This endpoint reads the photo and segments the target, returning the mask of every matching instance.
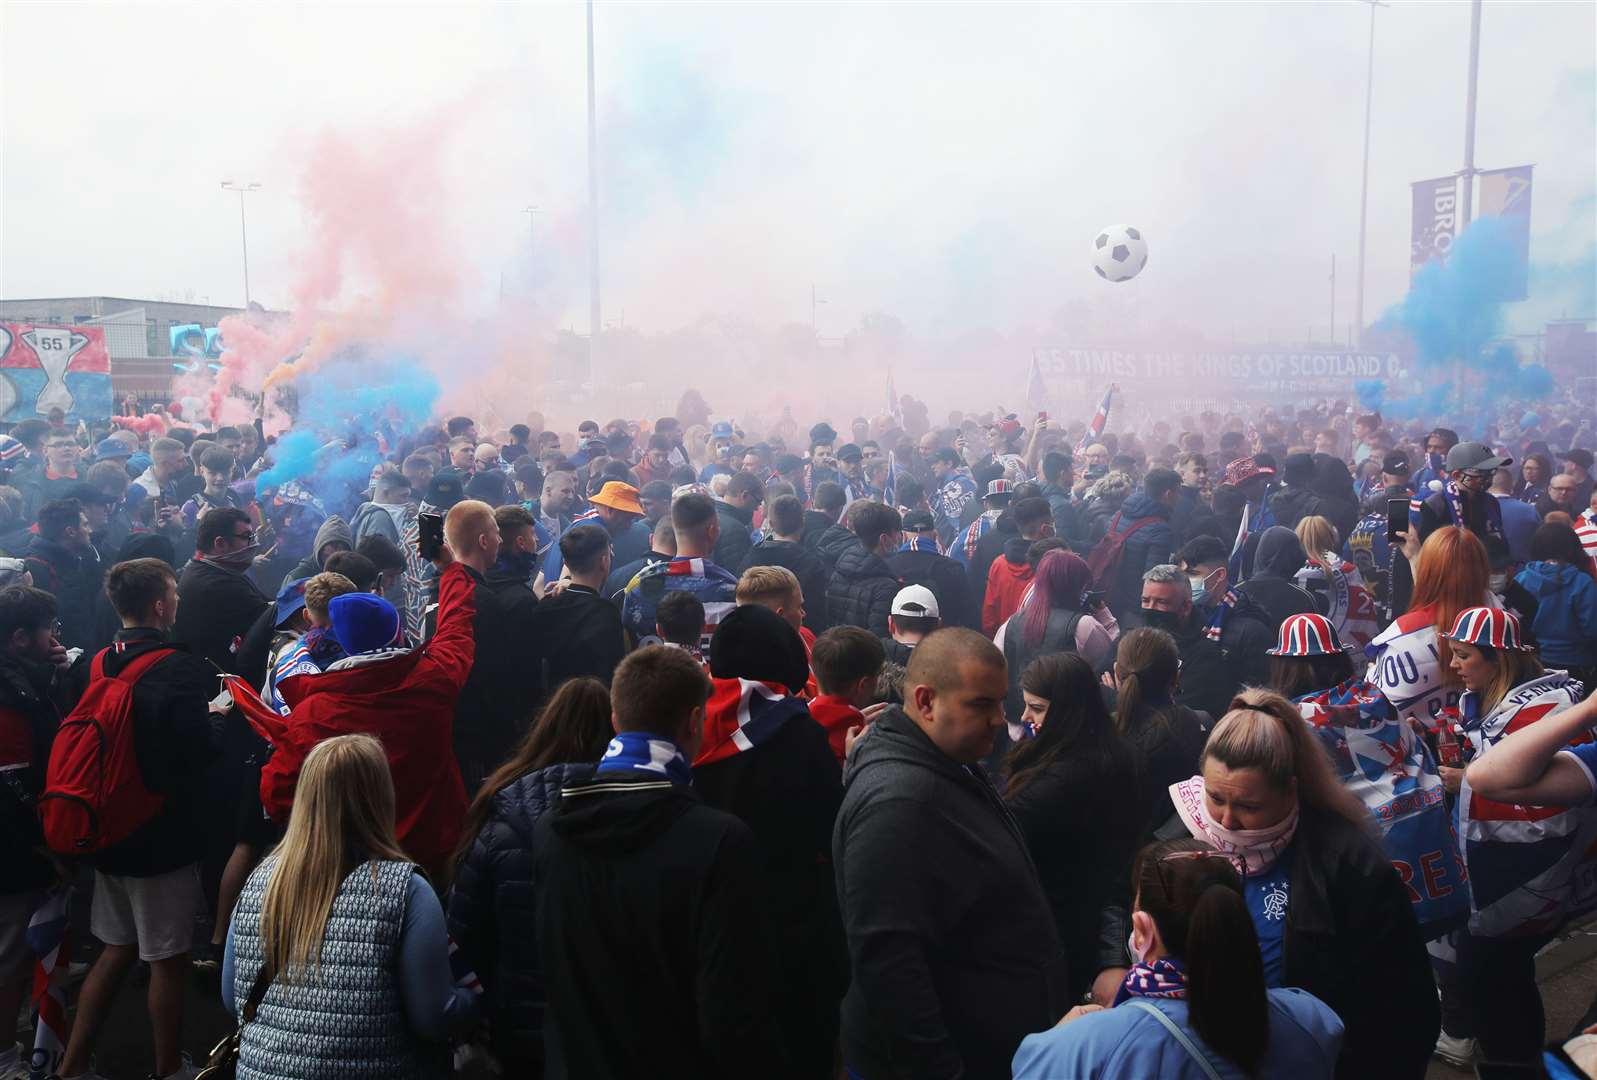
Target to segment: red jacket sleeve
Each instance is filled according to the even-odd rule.
[[[278,825],[286,825],[293,803],[298,777],[307,749],[300,746],[291,728],[286,734],[283,741],[275,746],[270,758],[262,768],[259,791],[263,808],[269,818]]]
[[[995,636],[999,627],[1002,602],[1002,588],[997,579],[998,570],[1005,560],[1001,556],[990,565],[983,603],[981,623],[983,633],[990,638]]]
[[[423,655],[409,679],[439,684],[446,692],[457,693],[463,687],[471,671],[475,652],[474,624],[476,615],[475,598],[476,583],[463,565],[454,562],[444,571],[439,584],[439,603],[434,635],[423,647]]]

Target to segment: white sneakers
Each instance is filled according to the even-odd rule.
[[[1433,1055],[1459,1068],[1468,1069],[1473,1066],[1478,1045],[1474,1038],[1453,1037],[1442,1030],[1439,1035]]]

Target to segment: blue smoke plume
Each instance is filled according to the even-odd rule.
[[[362,350],[350,350],[292,384],[299,395],[293,428],[279,438],[271,451],[271,466],[256,479],[258,494],[294,480],[320,499],[328,513],[350,514],[357,494],[367,486],[373,467],[407,435],[414,433],[431,418],[440,389],[435,378],[415,357],[393,354],[376,355]]]
[[[1407,296],[1378,319],[1375,329],[1403,331],[1416,348],[1410,375],[1423,390],[1408,396],[1395,396],[1383,380],[1362,380],[1354,387],[1362,407],[1398,420],[1450,418],[1481,429],[1493,421],[1499,406],[1507,399],[1525,402],[1543,398],[1554,389],[1551,375],[1540,365],[1521,365],[1514,345],[1499,341],[1504,329],[1504,297],[1512,290],[1517,256],[1510,222],[1490,216],[1475,220],[1455,241],[1448,264],[1427,264],[1415,276]]]

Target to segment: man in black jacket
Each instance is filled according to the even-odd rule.
[[[710,687],[701,667],[685,651],[654,645],[631,654],[617,669],[611,690],[615,737],[593,776],[564,786],[558,806],[540,819],[534,831],[535,930],[548,987],[549,1077],[629,1080],[639,1076],[733,1078],[795,1075],[771,1009],[775,971],[759,917],[758,850],[749,828],[733,816],[706,806],[694,790],[688,759],[697,754]]]
[[[533,614],[531,622],[533,648],[542,665],[540,700],[546,700],[564,681],[581,676],[593,676],[608,685],[627,648],[619,609],[599,594],[611,568],[611,541],[604,529],[594,525],[577,525],[560,539],[562,557],[570,574],[570,582],[558,593],[547,597]]]
[[[61,643],[67,647],[88,648],[94,643],[94,609],[103,574],[100,558],[90,541],[91,523],[82,505],[76,498],[47,502],[39,511],[38,533],[31,541],[25,561],[35,586],[56,596],[62,626]]]
[[[788,620],[757,602],[742,604],[716,627],[709,666],[716,681],[702,749],[694,764],[694,785],[707,804],[737,816],[752,830],[759,849],[761,898],[748,917],[764,920],[766,939],[773,943],[777,1000],[773,1003],[798,1073],[818,1079],[830,1075],[838,1026],[838,1005],[848,980],[848,962],[830,864],[832,828],[842,796],[841,775],[826,733],[798,698],[811,673],[803,641]],[[774,700],[750,693],[737,679],[784,687],[789,695]]]
[[[16,1016],[31,975],[33,956],[25,938],[31,916],[58,875],[52,861],[39,854],[45,843],[35,803],[43,785],[51,743],[60,719],[51,694],[56,672],[66,667],[66,651],[56,638],[57,600],[40,589],[17,585],[0,591],[0,864],[8,868],[0,877],[0,1016]],[[19,1065],[17,1053],[8,1044],[0,1049],[0,1076],[15,1075]]]
[[[1180,566],[1156,567],[1145,574],[1142,597],[1144,623],[1167,631],[1175,638],[1183,665],[1176,697],[1178,702],[1218,720],[1229,708],[1231,700],[1244,685],[1268,685],[1269,661],[1265,651],[1274,645],[1276,637],[1261,607],[1229,588],[1227,577],[1227,557],[1224,544],[1214,537],[1199,537],[1187,544],[1177,556]]]
[[[233,507],[209,510],[199,519],[194,556],[184,568],[177,587],[183,602],[172,636],[197,656],[228,672],[259,679],[260,672],[244,670],[240,663],[242,642],[261,614],[271,603],[247,574],[259,545],[249,514]]]
[[[536,661],[529,624],[537,606],[527,604],[489,584],[486,575],[496,564],[502,543],[494,510],[485,503],[469,499],[452,506],[445,520],[445,534],[457,562],[461,563],[474,583],[475,611],[473,634],[476,644],[469,676],[456,701],[453,741],[468,800],[482,782],[508,755],[530,719],[533,704],[525,690],[527,677]]]
[[[146,788],[165,797],[159,812],[124,839],[93,857],[96,873],[90,930],[105,946],[83,983],[72,1034],[58,1073],[71,1077],[88,1069],[94,1042],[128,969],[139,959],[150,967],[148,1002],[154,1047],[154,1075],[166,1078],[179,1070],[184,992],[195,920],[204,902],[195,862],[201,854],[201,809],[199,777],[216,743],[207,703],[218,687],[213,668],[168,638],[180,606],[178,586],[170,567],[156,558],[118,563],[107,576],[106,589],[124,627],[104,655],[104,676],[113,678],[154,650],[168,651],[133,685],[132,706],[136,766]]]
[[[850,1073],[868,1080],[902,1077],[1008,1077],[1013,1054],[1024,1036],[1055,1024],[1067,1007],[1063,948],[1032,859],[1018,828],[978,764],[1004,724],[1006,670],[1001,652],[977,632],[951,627],[931,634],[916,647],[905,677],[905,707],[887,709],[860,739],[846,767],[844,799],[833,835],[833,860],[854,976],[842,1005],[843,1056]]]
[[[902,519],[896,510],[881,503],[868,502],[851,507],[850,526],[855,539],[839,556],[827,590],[828,613],[835,625],[854,625],[867,629],[877,636],[886,636],[892,601],[901,584],[886,562],[885,558],[898,550],[902,536]]]
[[[764,484],[758,476],[745,471],[733,473],[728,482],[724,499],[717,500],[715,505],[720,525],[720,533],[713,555],[715,563],[733,570],[743,565],[754,545],[752,533],[754,512],[764,500]]]
[[[801,543],[825,557],[819,550],[819,542],[821,537],[840,522],[844,510],[847,505],[847,497],[841,485],[825,480],[817,486],[809,508],[804,513]]]
[[[1065,541],[1073,551],[1084,556],[1092,550],[1087,525],[1071,493],[1074,479],[1072,457],[1058,451],[1051,451],[1044,455],[1042,462],[1043,485],[1041,493],[1049,502],[1053,515],[1055,534]]]
[[[934,594],[944,624],[979,629],[980,611],[973,602],[969,579],[965,567],[939,552],[933,514],[928,511],[913,511],[903,518],[903,539],[899,550],[886,559],[889,568],[905,585],[914,584],[923,586]]]
[[[826,594],[831,571],[820,557],[802,543],[803,518],[804,514],[802,504],[795,495],[781,495],[769,502],[766,519],[770,527],[770,535],[752,548],[744,562],[736,569],[739,574],[754,566],[781,566],[791,571],[798,580],[802,590],[805,609],[803,624],[816,634],[823,632],[830,625],[826,612]]]
[[[1269,508],[1276,518],[1276,523],[1292,530],[1303,517],[1324,515],[1324,501],[1309,488],[1315,477],[1315,463],[1311,453],[1288,454],[1283,463],[1284,487],[1269,497]]]

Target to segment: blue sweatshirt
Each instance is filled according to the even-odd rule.
[[[1597,663],[1597,585],[1589,575],[1567,563],[1556,561],[1530,562],[1515,580],[1536,598],[1538,606],[1532,627],[1539,649],[1540,658],[1547,666],[1559,668]]]
[[[1143,1077],[1165,1080],[1207,1080],[1204,1070],[1160,1021],[1129,1001],[1111,1009],[1087,1014],[1069,1023],[1024,1038],[1013,1060],[1013,1080],[1038,1080]],[[1269,1044],[1257,1075],[1305,1080],[1331,1080],[1343,1037],[1343,1023],[1329,1007],[1309,993],[1298,989],[1268,990]],[[1186,1000],[1138,998],[1158,1008],[1189,1039],[1223,1080],[1241,1080],[1246,1074],[1207,1046],[1190,1024]]]

